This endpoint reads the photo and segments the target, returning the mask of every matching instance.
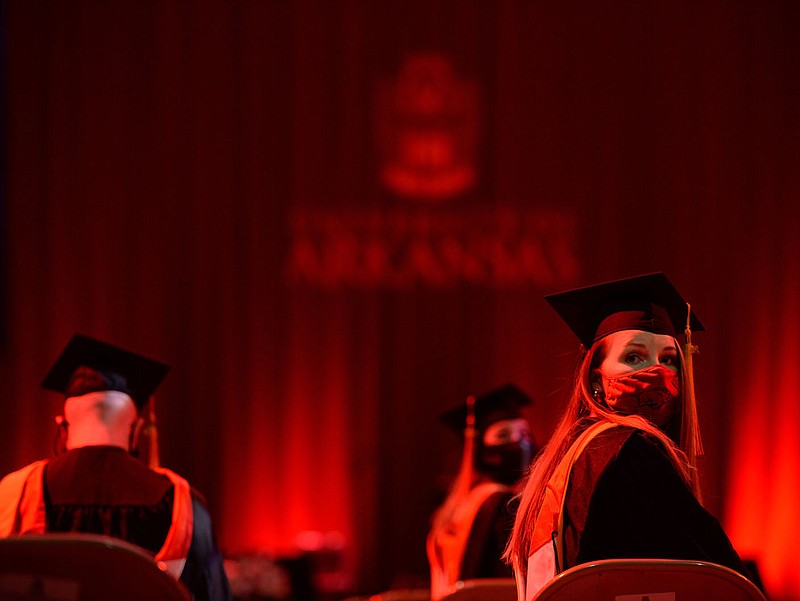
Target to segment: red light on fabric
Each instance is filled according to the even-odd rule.
[[[780,599],[797,598],[800,593],[800,573],[797,569],[797,537],[800,532],[800,513],[797,508],[800,497],[800,408],[797,401],[797,392],[800,388],[800,352],[795,338],[787,333],[800,332],[800,295],[796,284],[782,297],[780,305],[758,313],[764,317],[750,342],[751,348],[761,350],[750,354],[751,363],[745,373],[750,377],[749,385],[741,388],[741,394],[732,399],[732,405],[738,408],[730,464],[727,529],[740,555],[756,560],[769,597]]]
[[[348,443],[350,439],[347,406],[345,349],[340,348],[348,343],[343,321],[321,320],[319,326],[305,322],[292,323],[292,341],[286,350],[287,368],[283,389],[271,382],[260,389],[242,393],[241,415],[232,414],[227,436],[238,443],[227,445],[226,485],[231,494],[225,496],[221,526],[217,529],[227,556],[263,554],[273,557],[311,553],[327,557],[336,555],[337,565],[330,578],[345,581],[352,577],[352,513],[354,489]],[[226,406],[233,407],[239,399],[231,398],[224,401]],[[303,311],[299,309],[291,319],[302,320]]]

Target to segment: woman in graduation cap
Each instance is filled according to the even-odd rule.
[[[513,576],[510,567],[501,559],[513,522],[513,507],[509,504],[517,491],[516,485],[525,473],[536,450],[528,421],[521,410],[532,400],[512,383],[477,396],[440,416],[443,422],[464,437],[463,459],[460,470],[446,499],[434,515],[432,527],[428,537],[427,550],[431,572],[431,596],[434,601],[453,591],[459,580]]]
[[[168,371],[167,365],[123,349],[82,335],[75,335],[66,347],[43,382],[45,388],[64,394],[64,415],[57,419],[61,449],[54,458],[35,462],[5,477],[0,483],[0,537],[24,534],[71,532],[100,534],[122,539],[152,552],[156,560],[185,585],[196,601],[230,601],[231,595],[221,556],[214,540],[210,518],[202,500],[182,477],[168,469],[148,466],[133,456],[142,424],[141,412]]]
[[[525,485],[507,553],[516,574],[520,601],[529,601],[544,584],[560,571],[593,560],[617,558],[662,558],[703,560],[723,565],[747,575],[744,566],[719,523],[702,507],[696,461],[702,450],[694,400],[691,366],[691,331],[703,329],[693,312],[664,275],[659,273],[606,283],[545,297],[580,339],[583,351],[569,403],[550,440],[533,465]],[[676,339],[679,331],[688,337],[683,350]]]

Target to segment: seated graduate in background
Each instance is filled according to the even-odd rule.
[[[61,448],[53,458],[36,462],[5,477],[0,484],[0,537],[23,534],[76,532],[99,534],[119,538],[148,550],[183,582],[197,601],[224,601],[232,598],[222,560],[214,539],[210,517],[201,499],[182,477],[165,468],[149,467],[130,454],[136,450],[143,421],[139,415],[168,370],[166,365],[105,343],[77,334],[69,343],[44,380],[43,387],[65,394],[64,414],[57,419]]]
[[[545,297],[582,342],[582,353],[569,403],[548,444],[533,464],[522,495],[508,552],[516,574],[520,601],[530,600],[556,573],[592,560],[628,558],[652,558],[700,560],[720,564],[748,576],[746,570],[719,523],[702,507],[696,460],[702,453],[693,388],[691,330],[702,330],[700,322],[666,277],[659,273],[606,283]],[[677,332],[684,332],[687,339],[684,351],[676,339]]]
[[[464,579],[512,577],[511,568],[501,559],[514,519],[514,506],[510,503],[517,492],[516,485],[525,473],[536,450],[528,421],[522,413],[522,408],[530,404],[532,400],[515,386],[510,384],[485,393],[442,415],[440,419],[464,437],[463,459],[460,470],[445,501],[434,515],[432,528],[428,536],[427,550],[431,573],[431,596],[434,601],[453,591],[457,582]]]

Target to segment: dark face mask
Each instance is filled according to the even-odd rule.
[[[514,484],[524,476],[530,465],[534,452],[533,443],[529,438],[517,442],[491,446],[482,446],[479,452],[477,468],[495,481],[509,486]]]

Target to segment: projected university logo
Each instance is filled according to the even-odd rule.
[[[395,206],[375,208],[363,198],[344,206],[308,205],[295,208],[291,213],[287,275],[293,284],[332,288],[346,287],[404,289],[416,287],[443,288],[468,284],[487,287],[533,286],[541,288],[565,287],[576,282],[579,266],[575,255],[576,221],[572,213],[556,208],[543,209],[525,202],[482,202],[474,192],[480,175],[477,162],[481,120],[477,85],[467,77],[459,76],[446,56],[435,54],[414,54],[402,62],[395,77],[375,84],[373,134],[379,165],[375,176],[395,198]]]
[[[381,180],[386,187],[400,196],[433,202],[438,202],[468,190],[475,184],[477,172],[476,163],[479,123],[478,96],[477,87],[473,81],[459,79],[447,58],[436,53],[409,56],[395,80],[378,85],[375,104],[374,121],[376,144],[382,161]]]

